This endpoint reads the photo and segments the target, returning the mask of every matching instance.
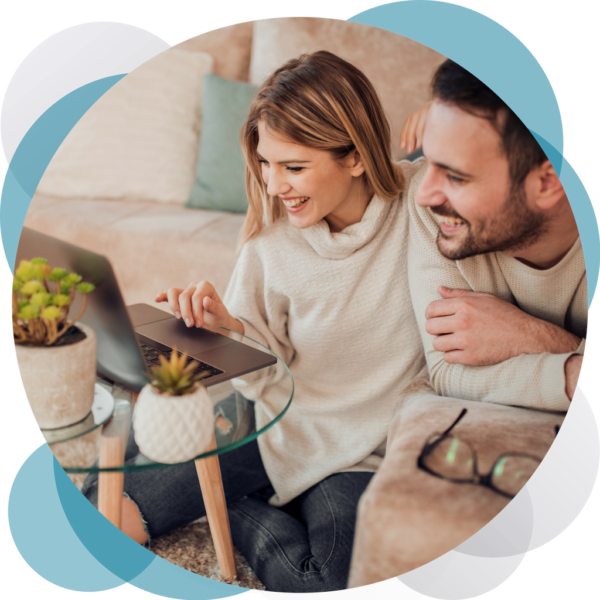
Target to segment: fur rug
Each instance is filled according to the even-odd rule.
[[[219,581],[224,581],[221,577],[209,527],[205,517],[184,527],[152,540],[151,551],[174,564],[199,575]],[[63,467],[87,465],[91,466],[97,458],[100,428],[84,436],[64,443],[53,445],[51,449],[59,462]],[[265,590],[265,588],[239,551],[234,548],[238,579],[232,585],[252,589]],[[68,474],[74,484],[80,489],[87,474]]]
[[[151,544],[151,551],[168,561],[192,572],[219,581],[224,581],[221,577],[208,524],[205,517],[184,527],[154,539]],[[232,584],[240,587],[261,590],[266,589],[257,577],[243,556],[234,548],[238,579]]]

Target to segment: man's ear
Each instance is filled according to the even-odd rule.
[[[565,196],[564,188],[554,168],[549,160],[546,160],[538,167],[531,172],[528,177],[532,176],[532,192],[534,193],[535,203],[538,209],[547,210],[554,208]]]

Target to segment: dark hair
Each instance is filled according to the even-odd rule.
[[[520,187],[531,170],[543,163],[547,158],[542,149],[529,130],[511,109],[487,86],[463,67],[448,59],[441,64],[434,76],[432,84],[434,98],[455,105],[466,112],[490,121],[501,137],[502,146],[508,161],[513,189]]]

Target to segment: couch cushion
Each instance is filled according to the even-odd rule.
[[[167,203],[185,203],[193,180],[198,147],[201,107],[201,92],[203,76],[211,71],[214,60],[210,54],[171,49],[160,54],[136,69],[120,81],[95,103],[68,135],[50,163],[38,187],[39,193],[62,197],[115,198],[144,201],[150,199]]]
[[[202,99],[203,110],[202,133],[196,175],[186,207],[245,213],[248,205],[245,187],[245,163],[239,143],[239,133],[248,113],[251,102],[256,92],[256,87],[250,84],[228,80],[213,74],[207,74],[204,79]]]
[[[233,25],[208,32],[185,41],[174,47],[185,50],[199,52],[209,52],[214,58],[214,65],[213,72],[222,77],[238,81],[247,81],[248,77],[253,30],[253,22],[247,22]]]
[[[288,60],[304,53],[325,50],[333,52],[362,70],[371,81],[379,94],[392,127],[392,146],[394,158],[402,158],[406,153],[399,148],[399,136],[404,121],[409,114],[420,107],[429,99],[431,78],[440,63],[444,61],[445,57],[425,46],[394,33],[366,25],[338,20],[310,18],[284,18],[255,21],[252,55],[250,67],[250,81],[258,85],[274,70]]]
[[[194,210],[176,205],[167,205],[151,202],[126,203],[108,199],[61,199],[35,194],[25,221],[26,226],[106,256],[112,262],[126,304],[141,302],[152,304],[157,293],[172,287],[185,287],[191,282],[206,280],[212,283],[220,295],[224,294],[236,261],[238,240],[245,216],[213,211]]]

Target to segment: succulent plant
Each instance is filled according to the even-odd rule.
[[[168,361],[162,354],[159,358],[161,364],[151,368],[148,374],[151,380],[151,384],[154,389],[160,393],[170,396],[182,396],[195,391],[199,381],[211,374],[209,371],[203,371],[199,373],[195,373],[199,363],[195,361],[188,362],[188,356],[185,354],[179,354],[174,346],[170,359]]]
[[[35,258],[30,261],[22,260],[15,272],[13,280],[13,329],[15,344],[25,343],[50,346],[56,343],[84,313],[87,305],[87,294],[95,289],[92,283],[81,283],[82,276],[74,273],[68,273],[64,268],[52,268],[44,258]],[[78,291],[83,296],[82,307],[78,315],[68,322],[69,310]]]

